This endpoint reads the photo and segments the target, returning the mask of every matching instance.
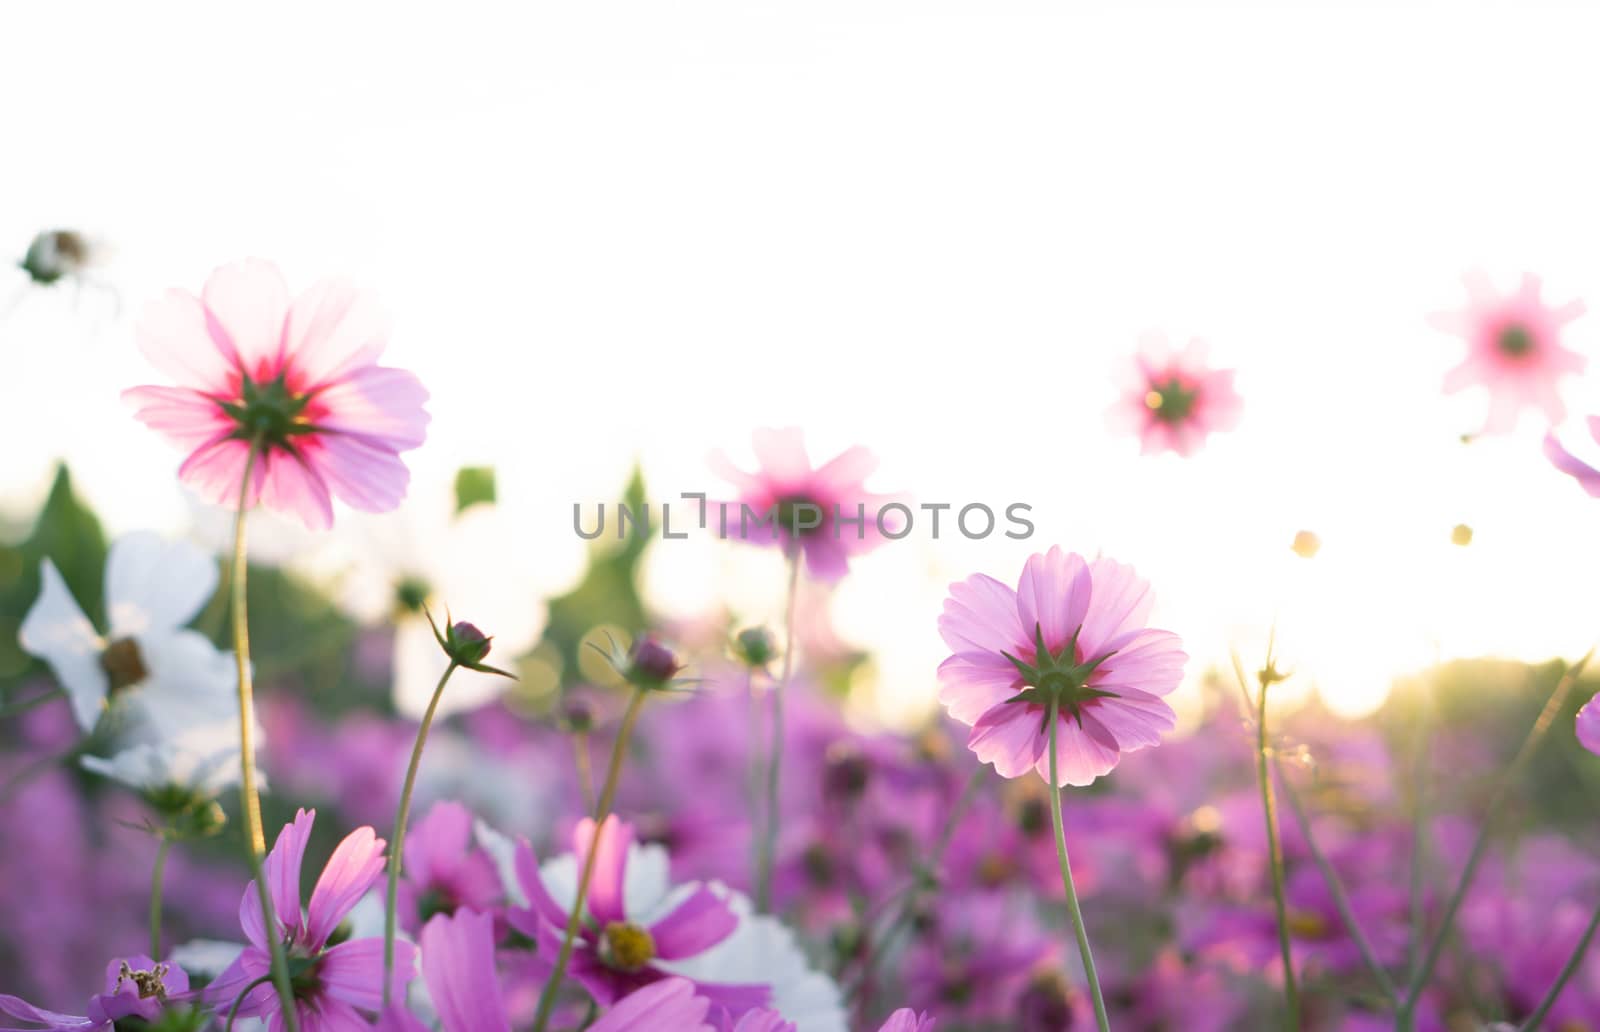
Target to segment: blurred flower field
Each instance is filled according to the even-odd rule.
[[[849,646],[829,602],[859,554],[897,546],[894,523],[848,517],[907,503],[866,487],[877,462],[863,446],[816,462],[799,430],[753,428],[757,468],[712,462],[735,508],[771,517],[729,548],[777,551],[789,572],[779,626],[659,610],[641,589],[642,571],[664,528],[596,538],[568,588],[544,595],[531,578],[542,543],[512,538],[493,568],[466,568],[456,541],[496,535],[497,471],[464,467],[439,517],[382,533],[410,487],[405,454],[426,445],[429,391],[414,375],[378,364],[387,333],[369,295],[331,280],[293,296],[273,266],[248,261],[218,269],[199,296],[177,290],[145,306],[138,344],[170,384],[128,387],[134,415],[187,455],[179,478],[233,522],[224,548],[143,531],[110,539],[63,465],[41,510],[0,547],[0,1009],[10,1029],[519,1029],[972,1030],[1600,1028],[1600,872],[1590,803],[1600,782],[1600,710],[1581,710],[1597,685],[1577,656],[1533,666],[1490,659],[1450,662],[1398,680],[1376,713],[1348,721],[1294,687],[1296,656],[1267,653],[1208,670],[1152,607],[1161,587],[1087,542],[1041,542],[1020,570],[978,571],[951,586],[937,627],[950,657],[924,675],[933,715],[909,731],[866,726],[847,706],[853,672],[872,658]],[[1562,426],[1561,382],[1584,366],[1558,339],[1581,305],[1547,306],[1531,276],[1509,295],[1471,277],[1468,309],[1437,320],[1469,346],[1446,388],[1487,388],[1486,434],[1506,430],[1524,410]],[[1110,421],[1150,451],[1189,456],[1232,427],[1243,400],[1201,347],[1144,343]],[[339,570],[251,551],[249,521],[268,511],[323,532],[355,509],[373,530]],[[1596,494],[1600,476],[1553,430],[1534,460]],[[73,273],[75,244],[41,237],[24,266],[43,288]],[[611,504],[641,510],[651,494],[637,471]],[[1187,684],[1197,700],[1182,729],[1167,698]],[[1315,563],[1317,539],[1302,532],[1292,552]]]

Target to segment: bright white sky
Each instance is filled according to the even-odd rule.
[[[837,600],[842,632],[881,653],[879,712],[903,715],[929,704],[940,648],[934,624],[947,582],[979,569],[1013,580],[1027,552],[1054,544],[1129,560],[1156,583],[1162,618],[1204,663],[1257,647],[1276,614],[1286,655],[1346,710],[1371,706],[1389,675],[1450,655],[1575,656],[1598,635],[1592,596],[1600,507],[1543,462],[1531,420],[1514,437],[1462,447],[1455,438],[1482,417],[1482,397],[1440,398],[1439,381],[1461,346],[1427,327],[1425,314],[1461,303],[1460,272],[1478,265],[1508,286],[1523,268],[1543,273],[1550,299],[1600,298],[1597,10],[1529,5],[838,3],[460,4],[413,17],[390,5],[276,4],[260,15],[215,5],[33,4],[9,11],[0,50],[6,160],[0,163],[0,246],[19,257],[33,231],[53,224],[90,230],[116,247],[102,275],[121,291],[121,320],[101,293],[28,295],[0,325],[0,505],[16,514],[36,503],[53,459],[65,455],[114,528],[182,527],[191,517],[171,476],[179,457],[129,419],[115,392],[153,377],[132,347],[132,315],[164,287],[199,288],[211,266],[251,253],[279,261],[296,288],[326,274],[350,274],[381,293],[397,323],[389,361],[415,369],[434,391],[432,438],[414,462],[425,495],[462,462],[493,462],[524,526],[523,561],[553,571],[572,567],[571,502],[607,498],[637,457],[661,496],[717,488],[703,461],[712,447],[745,456],[752,426],[803,425],[819,458],[859,441],[883,456],[880,486],[925,500],[1033,504],[1035,540],[900,544],[862,563]],[[1118,364],[1146,328],[1208,338],[1217,360],[1238,367],[1246,419],[1194,460],[1144,459],[1102,424]],[[703,543],[664,546],[650,580],[658,602],[682,610],[725,595],[756,616],[776,610],[777,569],[752,552]],[[1567,341],[1600,361],[1600,312],[1576,322]],[[1302,526],[1326,543],[1309,565],[1286,549]],[[1469,551],[1447,544],[1457,521],[1478,531]]]

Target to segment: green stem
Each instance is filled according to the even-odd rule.
[[[161,941],[163,882],[164,869],[171,842],[165,831],[158,834],[159,845],[153,868],[151,894],[149,910],[150,944],[150,958],[158,963],[162,957]]]
[[[790,549],[784,621],[784,656],[781,676],[770,692],[772,717],[770,745],[768,752],[766,795],[766,822],[762,832],[756,883],[756,905],[758,913],[769,913],[771,909],[773,870],[781,823],[780,806],[780,784],[784,739],[784,700],[793,671],[793,660],[795,651],[794,622],[798,582],[802,552],[795,546]]]
[[[265,879],[263,865],[266,850],[259,798],[255,782],[255,758],[253,738],[253,689],[247,614],[247,556],[246,533],[247,504],[254,470],[261,448],[258,439],[250,447],[242,479],[234,529],[234,548],[230,573],[233,641],[236,662],[240,725],[241,769],[241,808],[245,822],[247,854],[260,903],[269,946],[272,978],[279,1000],[286,1032],[298,1032],[298,1017],[284,948],[277,926],[270,889]]]
[[[592,814],[594,803],[590,752],[588,733],[576,730],[572,735],[575,761],[579,782],[580,797],[584,811]]]
[[[1071,919],[1085,974],[1090,990],[1099,1032],[1109,1032],[1109,1022],[1093,956],[1076,891],[1070,865],[1064,832],[1061,798],[1057,768],[1057,726],[1059,722],[1059,700],[1053,695],[1048,708],[1049,792],[1057,857]]]
[[[1440,924],[1418,969],[1414,971],[1399,1016],[1400,1027],[1408,1027],[1427,982],[1439,960],[1457,914],[1474,880],[1479,865],[1486,851],[1490,832],[1500,807],[1509,793],[1511,786],[1531,760],[1563,706],[1574,685],[1593,654],[1592,649],[1563,675],[1512,761],[1502,774],[1488,804],[1472,847],[1457,884],[1441,916]]]
[[[1343,884],[1336,870],[1315,840],[1310,819],[1281,763],[1274,757],[1273,763],[1286,800],[1313,859],[1322,874],[1339,915],[1371,974],[1391,1007],[1397,1007],[1399,1002],[1398,992],[1389,974],[1378,960],[1370,942],[1360,927]]]
[[[423,716],[405,775],[389,847],[387,892],[385,913],[383,1001],[385,1010],[389,1006],[393,976],[398,909],[398,893],[407,821],[425,743],[447,682],[459,665],[452,659],[439,680]]]
[[[232,1032],[238,1013],[246,997],[256,988],[270,981],[272,977],[270,973],[261,976],[248,983],[236,997],[230,1008],[225,1025],[225,1032]]]
[[[1300,1027],[1300,1010],[1287,917],[1284,862],[1278,826],[1273,788],[1269,770],[1269,751],[1267,727],[1267,701],[1271,679],[1264,670],[1260,683],[1257,717],[1257,769],[1266,827],[1277,930],[1284,973],[1285,998],[1287,1011],[1285,1027],[1294,1031]]]
[[[40,705],[57,698],[65,697],[65,692],[61,687],[56,687],[22,701],[8,704],[4,707],[0,707],[0,719],[8,718],[28,711]]]
[[[595,828],[585,860],[555,966],[541,994],[535,1019],[534,1032],[545,1032],[555,1002],[557,989],[564,976],[571,957],[599,852],[599,838],[603,824],[610,813],[628,745],[647,690],[636,688],[622,719],[613,747],[606,778],[594,815]]]
[[[1600,926],[1600,907],[1597,907],[1580,939],[1557,978],[1532,1015],[1518,1027],[1523,1032],[1533,1032],[1540,1027],[1545,1018],[1580,965],[1597,930]]]

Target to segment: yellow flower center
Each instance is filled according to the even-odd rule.
[[[607,924],[603,930],[601,945],[601,957],[608,965],[619,970],[633,972],[642,968],[656,957],[655,943],[649,931],[635,924],[614,921]]]
[[[1301,939],[1322,939],[1329,933],[1328,922],[1320,915],[1314,912],[1301,910],[1290,910],[1286,916],[1286,922],[1292,935]]]

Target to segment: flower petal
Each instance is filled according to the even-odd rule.
[[[231,344],[221,348],[209,333],[206,309],[200,299],[186,291],[173,289],[145,308],[136,331],[139,349],[153,365],[179,385],[208,393],[227,393],[236,374],[236,360]]]
[[[322,389],[315,396],[306,414],[320,429],[370,438],[397,451],[405,451],[422,445],[431,417],[423,406],[430,396],[416,376],[408,371],[380,366],[365,366],[345,374]]]
[[[510,1025],[496,972],[494,922],[490,915],[461,910],[452,917],[441,915],[434,917],[423,929],[420,936],[422,974],[445,1032],[509,1032]]]
[[[285,323],[289,302],[288,289],[277,267],[259,259],[246,259],[217,269],[207,279],[202,295],[207,317],[207,329],[217,348],[225,353],[231,348],[241,371],[259,382],[273,380],[282,369]]]
[[[1003,703],[992,708],[974,724],[967,745],[983,763],[992,763],[998,775],[1008,778],[1020,777],[1033,767],[1045,750],[1045,737],[1040,733],[1045,711],[1041,706],[1020,703]]]
[[[41,592],[21,623],[18,641],[28,654],[47,661],[67,696],[75,718],[84,731],[92,730],[103,711],[109,688],[108,678],[100,663],[102,641],[70,592],[54,563],[47,558],[41,565]]]
[[[315,391],[359,367],[371,364],[384,349],[389,333],[388,319],[373,295],[343,281],[327,280],[316,284],[295,298],[288,316],[287,338],[298,389]]]
[[[682,1030],[686,1032],[713,1032],[711,1025],[705,1023],[711,1001],[696,995],[695,984],[684,978],[669,978],[641,988],[619,1001],[590,1027],[590,1032],[653,1032],[664,1029]]]
[[[669,913],[651,926],[650,931],[659,957],[666,960],[677,960],[698,954],[727,938],[738,926],[738,919],[723,901],[706,887],[702,886]]]
[[[1019,623],[1017,594],[1011,587],[985,574],[977,574],[951,586],[938,623],[940,633],[947,645],[957,653],[976,651],[997,654],[1007,650],[1014,655],[1032,640],[1031,623],[1025,636]]]
[[[336,848],[320,875],[310,898],[305,937],[309,944],[316,946],[323,944],[343,919],[379,878],[385,867],[385,841],[377,837],[370,826],[363,826],[348,834]]]
[[[169,631],[183,626],[196,616],[215,591],[218,579],[217,564],[212,556],[186,541],[170,540],[152,532],[135,532],[118,539],[109,550],[106,572],[106,603],[111,637],[115,639],[154,630]]]
[[[574,853],[582,871],[592,847],[597,851],[587,895],[587,908],[599,923],[627,920],[624,897],[624,889],[629,846],[633,840],[633,828],[612,813],[599,825],[597,845],[595,821],[587,818],[579,822],[574,832]]]
[[[1029,642],[1034,640],[1036,627],[1041,628],[1046,646],[1053,652],[1061,651],[1083,623],[1091,604],[1092,582],[1089,568],[1081,556],[1053,546],[1048,553],[1033,555],[1027,562],[1017,588],[1017,614]]]
[[[384,968],[384,940],[380,936],[344,942],[328,949],[317,962],[316,973],[321,993],[357,1008],[368,1011],[379,1011],[383,1004]],[[416,945],[398,938],[395,943],[395,962],[390,988],[392,997],[404,1000],[407,983],[414,977],[416,964]]]

